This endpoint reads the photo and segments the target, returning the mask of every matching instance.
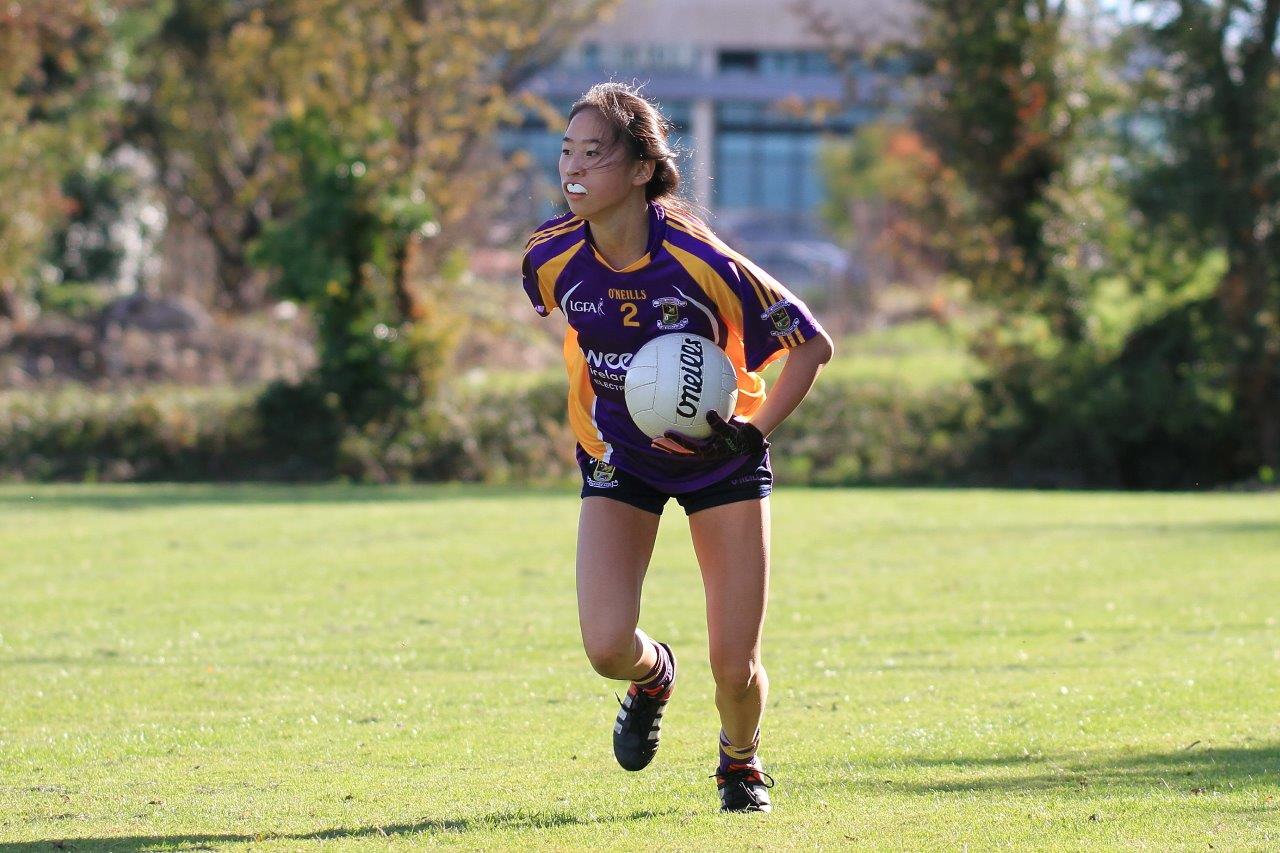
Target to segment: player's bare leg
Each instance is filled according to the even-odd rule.
[[[626,770],[639,770],[648,765],[656,753],[662,713],[671,693],[675,664],[669,648],[657,644],[638,628],[642,585],[651,558],[660,517],[610,498],[588,497],[582,500],[578,539],[577,582],[580,626],[585,650],[594,669],[605,677],[632,682],[614,725],[614,755]]]
[[[694,513],[688,520],[706,591],[710,664],[716,684],[716,702],[722,723],[721,766],[718,772],[724,808],[735,810],[769,810],[765,779],[756,755],[760,726],[768,690],[768,678],[761,661],[761,636],[767,601],[769,574],[769,504],[767,499],[737,502]],[[733,781],[732,792],[724,782]]]
[[[652,645],[638,629],[642,585],[654,547],[660,517],[615,500],[601,497],[587,497],[582,500],[578,534],[577,559],[577,592],[580,626],[585,651],[594,669],[606,678],[628,680],[640,679],[654,664],[656,657]]]

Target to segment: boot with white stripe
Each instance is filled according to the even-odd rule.
[[[626,770],[635,771],[643,769],[652,761],[658,750],[662,717],[674,687],[675,659],[673,654],[671,658],[673,674],[671,682],[659,696],[650,696],[633,682],[629,687],[625,698],[619,699],[620,707],[613,730],[613,743],[615,756],[619,764]],[[660,643],[670,655],[670,647]]]

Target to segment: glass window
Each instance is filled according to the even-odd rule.
[[[795,168],[795,159],[793,151],[795,139],[782,134],[770,133],[759,135],[759,157],[761,177],[761,193],[760,200],[767,209],[788,209],[794,206],[795,198],[795,182],[800,176]]]
[[[815,112],[816,103],[795,98],[774,102],[727,101],[717,105],[717,127],[736,130],[758,130],[775,129],[799,132],[812,132],[820,130],[849,130],[858,124],[862,113],[855,109],[829,113],[822,119]]]
[[[692,117],[692,103],[684,100],[662,101],[659,107],[664,116],[675,125],[675,133],[688,130]]]
[[[725,132],[717,135],[715,173],[713,184],[713,196],[717,205],[726,208],[737,208],[755,206],[755,159],[753,155],[753,141],[747,133]]]
[[[725,130],[717,138],[714,188],[714,203],[724,209],[752,208],[782,212],[811,213],[825,196],[819,161],[821,137],[817,132],[804,133],[762,130],[758,131]]]
[[[735,51],[721,52],[720,70],[752,71],[764,75],[778,76],[801,75],[820,75],[836,73],[836,67],[826,52],[821,50],[769,50],[752,53]],[[745,60],[750,55],[750,61]]]
[[[825,185],[822,175],[821,156],[823,141],[822,137],[817,134],[804,137],[804,154],[806,162],[803,180],[802,206],[807,209],[814,209],[824,201],[826,196]]]
[[[756,72],[760,64],[760,52],[754,51],[745,51],[725,50],[719,52],[718,61],[719,70],[723,72]]]
[[[760,104],[749,102],[723,102],[717,105],[717,120],[720,125],[756,126],[763,121],[763,110]]]

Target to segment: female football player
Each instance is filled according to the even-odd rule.
[[[543,317],[558,307],[568,319],[564,356],[569,377],[569,414],[583,481],[577,552],[577,587],[581,634],[590,665],[604,677],[631,682],[612,729],[616,760],[627,770],[644,769],[657,753],[662,713],[671,695],[678,668],[671,649],[638,629],[642,588],[664,505],[673,496],[687,515],[705,590],[710,662],[721,725],[716,779],[723,811],[769,811],[772,778],[765,773],[758,750],[768,683],[760,649],[768,589],[771,473],[767,436],[797,407],[832,354],[832,342],[801,301],[761,269],[719,240],[676,194],[681,181],[667,138],[668,123],[654,106],[625,84],[596,84],[572,107],[559,162],[560,183],[570,211],[539,226],[528,242],[523,261],[524,288]],[[633,424],[624,401],[623,384],[629,359],[647,340],[676,331],[701,335],[721,345],[737,369],[739,392],[736,412],[711,413],[712,436],[698,440],[674,432],[652,440]],[[777,382],[767,395],[758,371],[780,355],[788,355]]]

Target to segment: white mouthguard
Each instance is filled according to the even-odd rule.
[[[582,185],[578,183],[570,183],[566,185],[566,191],[577,194],[587,194],[587,189]]]

